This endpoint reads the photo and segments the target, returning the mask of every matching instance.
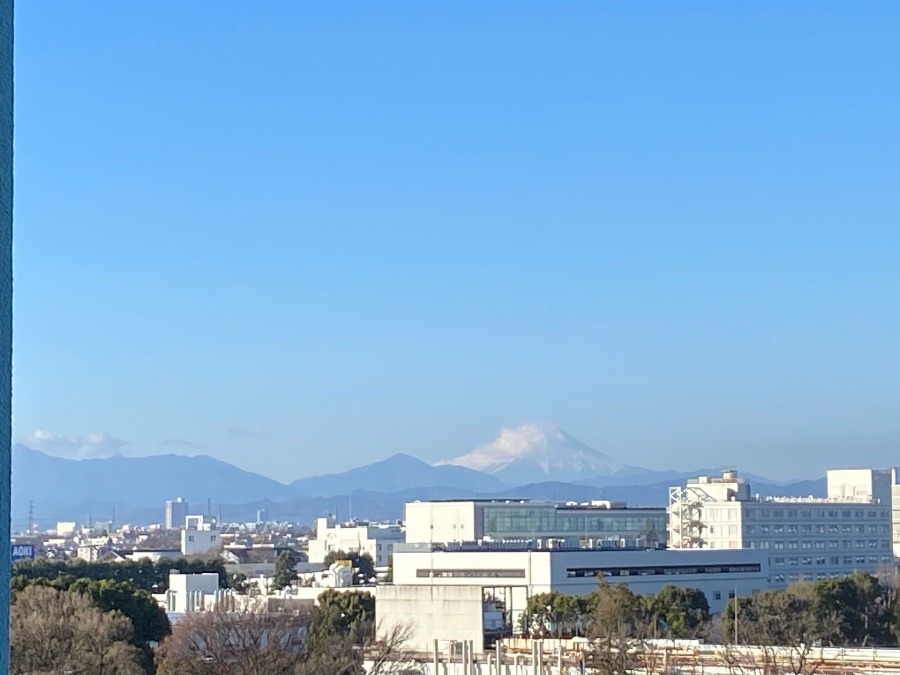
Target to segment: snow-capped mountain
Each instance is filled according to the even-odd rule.
[[[583,443],[552,424],[525,424],[515,428],[502,428],[494,440],[464,455],[451,459],[438,461],[437,465],[456,465],[491,474],[509,484],[524,484],[550,480],[559,481],[572,481],[610,475],[623,467],[620,463]]]

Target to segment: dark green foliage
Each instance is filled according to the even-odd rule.
[[[221,587],[227,587],[228,581],[223,561],[219,559],[182,558],[164,559],[154,562],[147,558],[137,561],[107,562],[95,562],[91,563],[80,560],[62,561],[43,559],[19,562],[14,567],[13,574],[30,579],[44,578],[54,580],[62,575],[72,579],[106,580],[131,583],[135,588],[161,594],[167,589],[169,571],[191,574],[214,572],[219,574]]]
[[[365,583],[375,576],[375,567],[374,562],[370,555],[366,553],[360,554],[356,552],[346,552],[340,550],[328,552],[323,560],[326,568],[336,562],[343,560],[349,560],[354,571],[353,580],[354,585]]]
[[[660,636],[678,639],[693,637],[710,621],[709,605],[704,593],[698,589],[667,585],[655,595],[645,599],[644,612],[652,629],[657,629]]]
[[[288,586],[298,577],[295,568],[297,561],[295,554],[292,551],[286,550],[278,554],[275,564],[273,579],[273,584],[274,588],[279,590]]]
[[[375,621],[375,598],[370,593],[357,591],[345,592],[329,589],[318,595],[318,613],[314,620],[314,629],[329,634],[353,635],[370,632],[374,629]]]
[[[889,579],[881,581],[876,577],[869,574],[858,572],[842,578],[821,580],[815,583],[798,584],[783,590],[766,591],[739,600],[737,622],[737,642],[743,644],[768,644],[788,646],[815,643],[833,646],[864,647],[889,647],[897,645],[897,617],[900,613],[896,590]],[[735,640],[734,600],[730,600],[723,616],[723,631],[725,639],[731,642]]]
[[[655,637],[681,638],[696,637],[708,626],[710,619],[709,607],[705,595],[699,590],[676,587],[672,585],[666,586],[656,596],[637,596],[624,584],[608,585],[602,579],[596,592],[586,596],[571,596],[556,592],[530,596],[521,626],[535,636],[545,637],[600,636],[617,636],[622,638]]]

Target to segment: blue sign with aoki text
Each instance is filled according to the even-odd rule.
[[[33,560],[35,556],[33,544],[17,544],[13,543],[11,548],[12,562],[14,563],[21,560]]]

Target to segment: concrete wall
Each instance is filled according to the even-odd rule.
[[[428,651],[432,649],[434,640],[473,640],[477,653],[483,650],[483,597],[481,586],[398,586],[386,585],[378,588],[376,599],[376,611],[381,632],[388,631],[398,624],[408,625],[412,631],[406,647],[418,651]]]
[[[10,549],[11,393],[12,317],[12,241],[13,157],[13,0],[0,0],[0,673],[8,672],[8,620],[10,593]]]
[[[406,529],[406,543],[439,543],[461,541],[476,541],[482,537],[481,524],[476,517],[476,504],[472,502],[413,502],[405,504],[404,522]]]
[[[186,529],[181,531],[181,553],[186,556],[216,553],[222,549],[222,541],[218,530],[194,529]]]

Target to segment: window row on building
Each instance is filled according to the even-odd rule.
[[[567,568],[567,577],[572,578],[605,576],[606,577],[641,576],[685,575],[696,574],[722,574],[757,573],[761,571],[761,566],[757,564],[744,564],[740,565],[682,565],[627,567],[607,567]]]
[[[798,566],[822,566],[826,565],[833,566],[867,566],[867,567],[881,563],[890,563],[893,556],[883,555],[867,555],[865,556],[802,556],[780,557],[771,557],[771,563],[772,567]]]

